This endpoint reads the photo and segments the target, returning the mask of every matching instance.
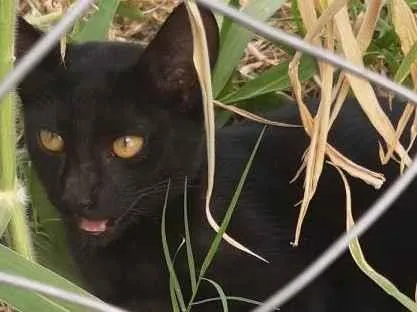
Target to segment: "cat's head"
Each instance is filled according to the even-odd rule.
[[[69,225],[81,234],[96,240],[108,241],[117,236],[129,225],[147,219],[160,220],[168,178],[177,183],[173,183],[170,192],[182,191],[184,175],[193,175],[200,162],[203,133],[203,113],[198,79],[193,64],[193,43],[191,29],[184,5],[180,5],[172,13],[148,47],[144,49],[132,44],[103,42],[68,46],[64,62],[62,61],[59,48],[54,49],[19,86],[18,91],[23,103],[26,142],[30,157],[51,201],[60,211]],[[20,18],[19,22],[17,54],[19,59],[42,34]],[[208,11],[201,9],[207,35],[212,66],[216,60],[218,49],[218,29],[213,15]]]

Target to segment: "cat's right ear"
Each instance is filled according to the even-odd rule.
[[[20,85],[19,88],[23,91],[29,92],[35,90],[40,87],[40,83],[47,81],[49,77],[52,77],[52,73],[63,63],[61,59],[59,45],[56,45],[25,78]],[[19,63],[20,60],[32,47],[43,35],[43,32],[37,29],[27,22],[23,17],[19,16],[17,20],[16,45],[16,63]]]
[[[147,85],[149,92],[153,92],[154,97],[158,96],[164,98],[168,103],[168,108],[173,112],[189,114],[196,114],[202,117],[202,105],[198,105],[197,99],[201,96],[198,77],[194,67],[193,58],[193,39],[192,30],[185,5],[182,3],[175,8],[172,13],[167,19],[155,37],[148,46],[141,57],[136,68],[142,75],[142,85]],[[203,21],[207,39],[207,44],[211,67],[213,67],[216,61],[219,48],[219,32],[216,20],[212,12],[199,6],[200,13]]]

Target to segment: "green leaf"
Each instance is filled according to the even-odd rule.
[[[178,304],[179,301],[181,297],[178,297],[176,294],[176,286],[173,274],[170,274],[169,283],[170,295],[172,304],[173,312],[179,312],[180,310]],[[180,244],[175,253],[173,259],[173,264],[175,264],[175,260],[180,251],[183,246],[185,242],[185,240],[183,240]]]
[[[272,92],[281,91],[287,89],[291,86],[288,71],[289,62],[288,61],[272,67],[256,78],[247,82],[245,85],[236,91],[218,99],[225,104],[237,102],[255,97]],[[301,59],[300,68],[300,79],[303,81],[310,79],[316,72],[316,64],[313,58],[305,56]]]
[[[192,292],[196,292],[197,290],[197,282],[195,270],[195,262],[192,250],[191,241],[191,237],[190,233],[188,216],[187,205],[187,199],[188,201],[187,192],[187,179],[186,179],[184,184],[184,217],[185,235],[185,239],[187,256],[188,266],[189,266],[190,280]]]
[[[302,21],[301,15],[298,7],[298,3],[297,0],[291,0],[291,9],[292,17],[297,27],[296,33],[297,33],[301,36],[299,37],[304,37],[306,33],[306,31],[304,25]]]
[[[82,295],[93,297],[91,294],[55,273],[40,265],[27,260],[10,249],[0,244],[0,267],[2,272],[20,276],[37,281]],[[51,299],[43,295],[34,292],[16,288],[4,284],[0,284],[0,301],[4,301],[19,310],[23,312],[41,311],[46,312],[66,311],[71,312],[81,312],[85,311],[85,307],[81,307],[77,305],[55,299]]]
[[[199,275],[199,281],[203,278],[211,263],[214,257],[222,239],[223,234],[224,234],[231,219],[241,193],[248,174],[255,156],[259,147],[265,131],[266,129],[266,125],[262,130],[255,145],[240,179],[227,210],[220,227],[214,238],[207,254],[203,262]]]
[[[199,275],[197,282],[197,291],[193,291],[190,299],[187,306],[187,312],[190,311],[197,293],[199,286],[213,259],[216,253],[222,239],[222,237],[226,230],[235,209],[242,190],[251,166],[264,134],[266,127],[265,125],[260,133],[260,134],[251,154],[239,181],[230,203],[226,211],[225,215],[218,231],[215,236],[207,253],[204,259],[200,270]]]
[[[170,184],[170,180],[168,183],[167,190],[164,203],[161,224],[161,229],[162,243],[164,256],[170,276],[170,287],[171,299],[174,310],[177,304],[181,305],[180,306],[182,311],[185,311],[185,304],[182,293],[181,287],[176,274],[173,262],[171,258],[167,239],[166,232],[166,212],[169,192]]]
[[[254,36],[254,34],[235,23],[230,26],[225,26],[230,28],[222,34],[220,50],[217,62],[213,72],[213,94],[215,98],[218,96],[232,75],[240,60],[248,43]],[[264,21],[274,14],[279,7],[286,1],[283,0],[252,0],[243,8],[243,12],[259,20]]]
[[[396,72],[393,80],[396,82],[401,83],[405,80],[410,73],[412,65],[417,59],[417,42],[415,42],[412,47],[402,61],[399,67]]]
[[[245,100],[236,104],[236,106],[243,109],[256,114],[264,115],[271,112],[275,111],[280,108],[283,104],[288,103],[288,97],[278,92],[269,93]],[[220,107],[219,110],[216,114],[216,127],[220,128],[224,126],[234,114],[226,110],[220,110]]]
[[[203,278],[203,280],[205,280],[212,284],[214,286],[218,293],[222,304],[223,312],[228,312],[228,307],[227,298],[224,291],[220,285],[216,282],[212,280],[207,278]]]
[[[33,237],[37,256],[37,260],[40,264],[69,279],[75,282],[80,280],[77,276],[75,266],[70,255],[65,233],[64,225],[57,211],[47,199],[45,191],[40,182],[33,168],[30,167],[26,170],[27,174],[27,183],[29,188],[34,220],[33,224],[34,230]]]
[[[248,99],[242,102],[238,102],[238,107],[249,111],[258,114],[264,115],[275,111],[284,105],[289,104],[293,104],[288,96],[283,93],[279,92],[271,92],[273,93],[268,93],[257,97]]]
[[[406,0],[407,4],[413,9],[417,9],[417,0]]]
[[[379,286],[388,294],[392,296],[397,300],[405,307],[410,311],[417,312],[417,304],[408,297],[402,293],[400,291],[392,282],[376,271],[369,265],[365,258],[358,240],[357,237],[350,242],[349,247],[350,252],[355,262],[361,270],[363,272]]]
[[[417,304],[401,292],[393,283],[378,272],[368,263],[364,255],[358,239],[359,238],[355,237],[349,242],[349,250],[353,259],[362,272],[386,292],[397,300],[410,311],[417,312]],[[341,178],[345,188],[346,208],[346,231],[351,230],[354,225],[355,225],[352,213],[352,208],[351,189],[346,177],[340,168],[335,167]]]
[[[100,0],[97,4],[98,9],[90,16],[87,22],[79,26],[77,33],[73,34],[71,39],[76,42],[97,41],[102,41],[107,39],[107,34],[112,22],[114,16],[116,12],[119,5],[120,0]]]
[[[131,4],[128,2],[120,2],[120,3],[117,9],[117,14],[123,17],[128,18],[135,21],[142,21],[145,17],[142,11],[135,6]]]
[[[223,17],[221,25],[221,28],[220,39],[223,40],[233,24],[233,21],[231,20],[227,17]],[[239,0],[230,0],[228,4],[229,6],[234,7],[238,9],[240,8],[240,4]],[[223,45],[224,43],[223,44],[222,40],[220,44]]]
[[[256,306],[260,306],[264,303],[259,301],[248,299],[248,298],[233,296],[227,296],[224,298],[228,301],[234,301],[247,303],[252,304]],[[203,300],[196,301],[192,303],[193,307],[195,305],[199,305],[211,302],[219,301],[223,299],[219,297],[212,297],[214,298],[201,299]],[[272,311],[278,311],[281,309],[277,308]]]
[[[169,285],[170,295],[172,306],[173,312],[180,312],[180,310],[178,304],[177,298],[175,293],[174,284],[172,278],[170,278]]]

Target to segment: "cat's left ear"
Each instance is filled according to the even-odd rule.
[[[180,4],[167,19],[154,39],[149,45],[139,60],[138,69],[143,80],[145,80],[145,84],[161,97],[168,99],[170,104],[175,103],[175,107],[168,108],[187,113],[191,110],[200,109],[201,103],[195,100],[200,96],[199,81],[194,67],[193,58],[193,39],[191,27],[187,11],[184,4]],[[212,68],[216,62],[219,46],[219,32],[216,20],[214,16],[209,10],[199,7],[200,12],[205,28],[207,43],[211,66]],[[198,103],[199,107],[195,107]]]

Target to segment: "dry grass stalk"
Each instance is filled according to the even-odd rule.
[[[304,187],[304,194],[301,206],[293,245],[297,245],[299,241],[303,220],[306,214],[310,201],[314,195],[323,166],[325,155],[329,157],[331,161],[354,177],[359,178],[378,189],[385,180],[383,175],[371,171],[352,162],[327,143],[327,134],[333,121],[329,116],[332,99],[334,92],[328,71],[332,70],[330,66],[320,63],[320,73],[322,92],[322,98],[318,112],[314,120],[302,99],[302,93],[300,81],[298,75],[298,66],[301,53],[296,54],[290,65],[290,77],[295,93],[302,121],[307,134],[311,137],[311,141],[308,152],[299,171],[297,173],[297,177],[303,168],[306,168],[306,173]],[[319,46],[320,42],[317,37],[327,24],[332,25],[333,16],[346,5],[347,0],[341,0],[337,1],[333,1],[318,19],[316,9],[312,2],[306,1],[298,1],[300,11],[307,33],[305,40],[313,43]],[[327,26],[327,40],[334,40],[331,30],[331,26]],[[334,50],[334,46],[327,43],[326,46]]]
[[[245,110],[232,105],[226,105],[222,103],[216,100],[215,99],[214,104],[223,109],[231,112],[246,118],[262,124],[274,126],[285,127],[298,128],[302,126],[300,125],[290,124],[281,122],[273,121],[259,116],[253,113],[249,112]]]
[[[317,186],[323,167],[325,156],[330,114],[332,94],[333,72],[334,70],[332,66],[323,62],[319,62],[320,75],[321,79],[321,98],[318,110],[314,120],[310,145],[308,148],[308,152],[304,161],[306,162],[306,173],[304,187],[304,197],[301,205],[300,214],[297,225],[298,231],[296,232],[300,233],[303,220],[307,211],[307,208],[316,190]],[[325,27],[326,31],[325,47],[330,50],[334,50],[334,40],[332,31],[333,27],[333,23],[330,21]],[[299,238],[297,236],[294,243],[297,244]]]
[[[370,83],[347,73],[347,76],[352,89],[360,105],[374,127],[382,137],[389,148],[392,147],[399,157],[407,166],[411,164],[411,160],[407,152],[397,138],[394,127],[392,125],[389,119],[382,109],[379,103],[375,93]],[[349,18],[347,8],[343,7],[337,14],[335,19],[337,28],[339,33],[341,46],[346,57],[351,62],[360,66],[363,66],[362,56],[359,45],[353,34],[353,30],[349,22]]]
[[[402,52],[407,55],[417,39],[417,26],[414,14],[413,13],[407,3],[403,0],[392,0],[391,7],[393,25],[400,40]],[[407,150],[408,152],[413,144],[417,135],[416,130],[416,124],[417,112],[415,107],[408,103],[407,106],[402,115],[397,126],[396,132],[397,138],[400,138],[407,124],[414,114],[415,118],[411,130],[410,141]],[[411,65],[411,75],[415,90],[417,87],[417,62]],[[393,153],[393,149],[388,149],[387,153],[384,156],[383,161],[387,161]],[[401,161],[401,172],[404,168],[404,163]]]
[[[361,18],[359,29],[356,38],[362,53],[364,53],[368,47],[371,42],[380,13],[384,3],[382,0],[377,0],[371,2],[368,6],[363,18]],[[349,83],[344,72],[342,72],[339,77],[337,85],[335,88],[335,94],[338,94],[337,98],[334,105],[332,114],[331,118],[330,127],[331,127],[335,120],[347,96],[350,89]]]
[[[5,303],[1,303],[0,301],[0,312],[13,312],[12,308]]]
[[[214,219],[210,210],[210,204],[213,191],[215,168],[215,121],[213,97],[212,92],[211,73],[205,29],[201,17],[199,10],[195,2],[191,1],[185,1],[192,29],[194,45],[194,50],[193,59],[197,74],[200,82],[204,109],[204,115],[206,135],[206,142],[208,161],[208,181],[206,193],[206,202],[205,207],[206,217],[211,227],[218,233],[220,227]],[[223,239],[236,248],[244,252],[256,257],[265,262],[268,261],[247,248],[224,232]]]

